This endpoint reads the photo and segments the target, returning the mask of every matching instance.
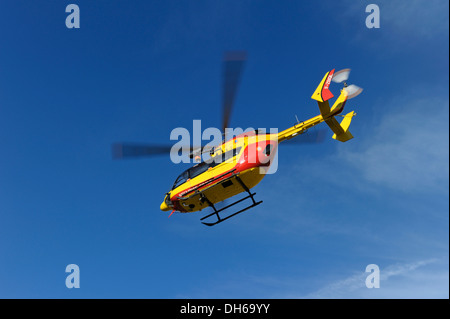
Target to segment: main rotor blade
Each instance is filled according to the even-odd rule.
[[[112,155],[113,159],[133,158],[137,157],[152,156],[166,154],[170,153],[170,151],[173,145],[157,145],[149,144],[127,143],[116,143],[112,145]]]
[[[168,154],[171,152],[173,145],[150,144],[128,143],[116,143],[112,145],[112,155],[113,159],[135,158],[138,157],[147,157]],[[185,152],[191,158],[197,155],[200,155],[204,153],[209,153],[213,147],[211,146],[181,146],[181,151]]]
[[[223,110],[222,129],[222,133],[225,133],[225,128],[227,128],[229,124],[229,121],[237,90],[244,65],[248,54],[244,51],[231,51],[229,52],[225,52],[223,64],[223,91],[222,104]]]
[[[316,130],[310,130],[304,133],[294,137],[288,140],[283,141],[281,144],[284,145],[290,145],[307,144],[311,144],[322,143],[326,137],[327,131],[326,129],[318,129]]]

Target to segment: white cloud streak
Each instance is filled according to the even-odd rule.
[[[396,263],[384,267],[380,266],[380,288],[367,288],[365,282],[370,273],[365,271],[365,265],[361,265],[361,269],[342,279],[327,279],[326,273],[321,277],[312,279],[299,276],[283,276],[261,275],[245,272],[236,272],[225,274],[220,281],[192,292],[188,297],[193,298],[245,298],[303,299],[399,299],[422,298],[449,298],[449,275],[447,257],[439,259],[435,258],[427,259],[406,263]],[[338,272],[343,273],[346,269],[342,269]],[[313,286],[320,287],[316,290]],[[317,284],[320,280],[321,284]]]
[[[449,136],[448,132],[449,108],[448,98],[425,98],[411,99],[401,98],[394,101],[389,109],[393,112],[386,113],[377,126],[373,128],[373,133],[361,140],[359,149],[341,149],[340,158],[360,171],[364,179],[375,184],[388,186],[392,189],[403,191],[448,193],[449,155]]]
[[[332,282],[322,288],[301,298],[318,299],[333,299],[337,298],[341,299],[348,298],[360,299],[367,298],[448,298],[448,277],[449,279],[448,269],[436,271],[432,268],[425,271],[419,271],[419,268],[424,268],[433,264],[439,263],[439,259],[430,259],[409,263],[390,265],[384,268],[380,268],[380,288],[366,288],[365,281],[369,273],[363,272],[358,272],[346,278]]]

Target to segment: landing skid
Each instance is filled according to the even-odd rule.
[[[256,202],[254,198],[255,193],[251,193],[247,186],[246,186],[238,176],[235,176],[236,179],[243,188],[249,195],[237,201],[222,208],[217,210],[212,202],[202,193],[200,200],[207,203],[211,207],[213,208],[214,212],[203,217],[200,220],[206,219],[214,215],[217,217],[217,221],[211,223],[205,222],[201,222],[205,225],[209,226],[213,226],[222,222],[236,215],[245,211],[262,203],[262,201]],[[219,213],[251,197],[252,203],[251,205],[223,218],[220,217]]]

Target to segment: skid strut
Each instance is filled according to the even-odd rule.
[[[213,208],[214,212],[203,217],[199,220],[203,220],[212,216],[212,215],[216,215],[218,220],[213,223],[202,222],[204,225],[211,226],[218,224],[236,215],[245,211],[262,203],[262,201],[256,202],[254,198],[255,193],[251,193],[247,186],[243,182],[237,175],[235,178],[242,187],[249,195],[237,201],[222,208],[217,210],[212,202],[202,193],[200,200],[207,203],[211,207]],[[224,218],[220,217],[219,213],[251,197],[252,204],[247,207],[240,210]]]

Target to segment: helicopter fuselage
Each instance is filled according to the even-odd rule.
[[[223,201],[246,190],[233,177],[238,176],[248,189],[257,185],[265,176],[276,154],[278,142],[278,134],[257,134],[257,132],[248,132],[237,136],[216,148],[210,159],[196,165],[182,173],[175,183],[173,188],[166,196],[160,208],[164,211],[174,210],[185,213],[199,211],[213,204]],[[207,197],[207,201],[202,199]]]

